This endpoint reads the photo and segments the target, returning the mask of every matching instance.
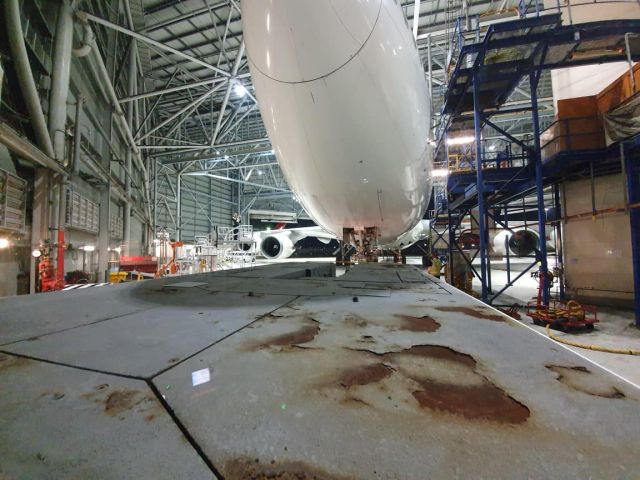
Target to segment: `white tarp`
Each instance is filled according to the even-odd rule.
[[[636,94],[623,104],[605,115],[603,119],[604,125],[606,146],[609,146],[614,143],[621,141],[640,132],[640,94]]]

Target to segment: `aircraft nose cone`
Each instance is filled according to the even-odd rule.
[[[296,83],[315,80],[334,72],[347,63],[356,55],[369,38],[379,16],[383,0],[242,0],[242,16],[244,36],[249,59],[264,75],[281,82]]]

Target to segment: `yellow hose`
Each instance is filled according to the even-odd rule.
[[[583,344],[564,339],[557,337],[551,333],[549,323],[546,327],[546,332],[549,337],[550,338],[555,341],[561,343],[579,348],[587,349],[595,351],[610,353],[629,355],[640,355],[640,350],[626,349],[619,349],[604,347],[596,345]]]

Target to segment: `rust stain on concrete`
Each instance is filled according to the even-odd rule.
[[[393,370],[391,367],[381,363],[360,366],[345,370],[337,382],[346,389],[354,386],[365,385],[378,382],[392,374]]]
[[[497,322],[505,322],[506,320],[504,316],[497,314],[493,311],[489,309],[482,307],[450,306],[442,306],[437,308],[435,309],[443,312],[450,312],[461,313],[475,318]]]
[[[224,477],[228,480],[335,480],[348,480],[348,477],[338,476],[334,475],[302,462],[283,462],[272,460],[266,463],[261,463],[259,459],[240,458],[229,461],[224,465]]]
[[[605,377],[601,375],[593,375],[591,371],[585,367],[579,366],[569,366],[547,365],[546,368],[555,373],[557,380],[572,389],[589,395],[613,399],[621,399],[625,398],[625,394],[621,391],[609,383]]]
[[[404,330],[416,332],[425,332],[432,333],[436,331],[441,327],[440,323],[430,316],[426,315],[420,317],[405,315],[394,315],[401,320],[401,328]]]
[[[112,416],[116,416],[123,412],[132,408],[144,400],[141,396],[141,392],[137,390],[116,390],[108,395],[104,403],[104,410],[107,415]]]
[[[320,331],[319,322],[309,316],[303,317],[303,325],[296,330],[291,332],[279,335],[263,340],[251,342],[247,345],[247,350],[252,351],[272,347],[297,347],[313,341]]]
[[[415,381],[420,387],[411,393],[422,408],[455,414],[471,420],[487,420],[501,423],[518,424],[525,422],[530,416],[529,409],[509,395],[502,389],[476,371],[477,363],[472,356],[447,347],[432,345],[418,345],[397,353],[387,354],[399,363],[406,376]],[[424,374],[421,368],[411,368],[411,364],[403,366],[398,357],[421,357],[427,360],[439,362],[437,369],[425,369]],[[418,367],[424,366],[418,362]],[[455,373],[450,374],[447,370]]]

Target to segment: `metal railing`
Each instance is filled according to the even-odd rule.
[[[605,148],[604,132],[599,117],[595,116],[582,116],[580,117],[574,117],[558,120],[551,124],[541,135],[541,152],[543,160],[550,158],[560,153],[582,151],[599,150]]]

